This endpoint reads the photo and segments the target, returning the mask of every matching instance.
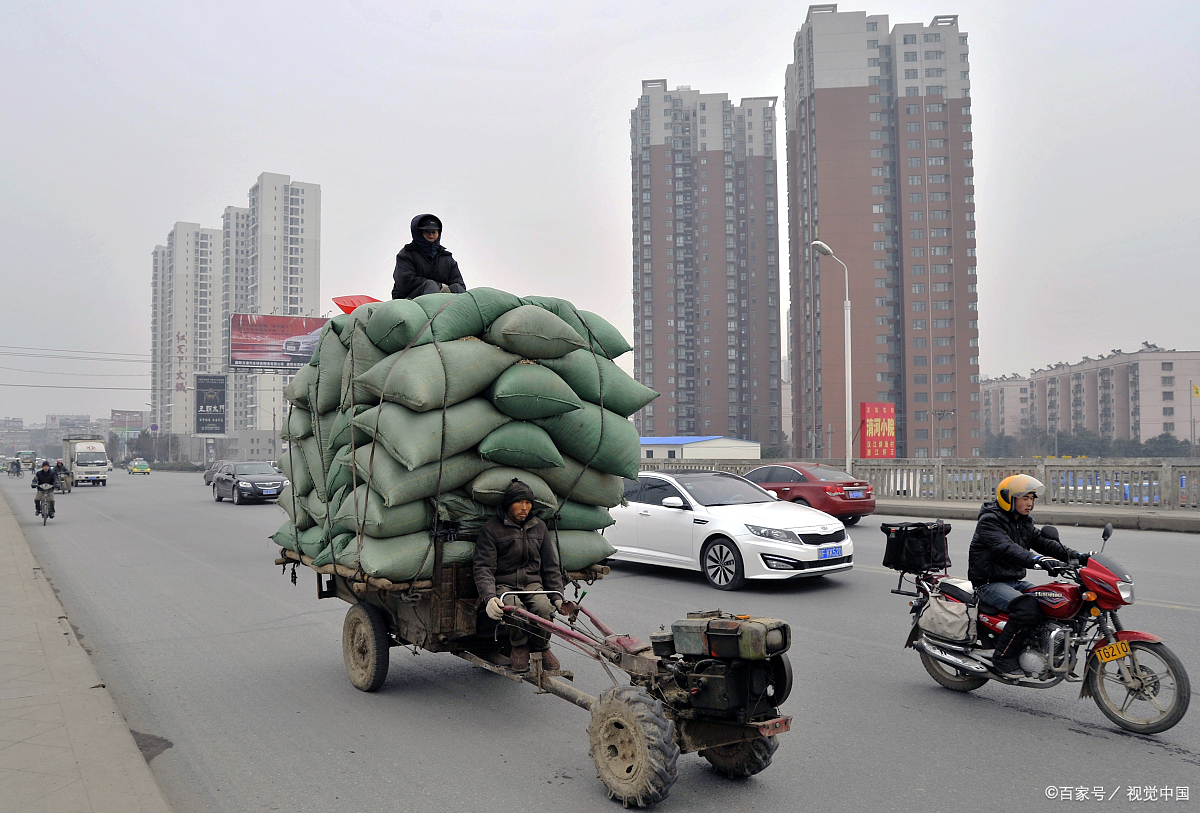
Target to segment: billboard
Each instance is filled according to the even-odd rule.
[[[114,431],[118,430],[127,431],[139,431],[144,428],[145,422],[146,412],[133,410],[114,410],[111,410],[111,426]]]
[[[891,403],[882,403],[860,402],[860,446],[859,457],[866,459],[895,459],[895,405]]]
[[[226,422],[226,375],[205,375],[197,374],[195,379],[196,409],[195,435],[224,435]]]
[[[74,414],[70,415],[64,414],[58,415],[46,415],[46,428],[50,430],[87,430],[90,426],[91,420],[90,415]]]
[[[250,314],[231,314],[230,337],[230,367],[238,371],[287,373],[296,371],[308,363],[314,353],[320,332],[327,320],[323,318]]]

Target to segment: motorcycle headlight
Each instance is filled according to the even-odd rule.
[[[788,530],[769,528],[747,524],[745,526],[748,531],[754,535],[776,541],[785,542],[796,544],[801,544],[801,541],[797,534]]]
[[[1117,584],[1118,590],[1123,601],[1127,604],[1132,605],[1135,599],[1135,591],[1133,582],[1119,581]]]

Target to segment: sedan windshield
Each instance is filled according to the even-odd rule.
[[[235,475],[245,475],[249,476],[256,475],[273,475],[277,474],[274,468],[268,463],[248,463],[246,464],[238,464],[235,468]]]
[[[737,476],[723,473],[703,473],[705,474],[676,475],[675,479],[693,500],[704,506],[735,505],[770,502],[774,499],[760,488]]]

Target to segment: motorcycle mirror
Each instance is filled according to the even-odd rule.
[[[1103,552],[1104,546],[1113,533],[1113,527],[1111,523],[1107,523],[1104,528],[1102,534],[1102,539],[1103,543],[1102,545],[1101,552]]]
[[[1041,533],[1044,537],[1060,541],[1060,535],[1058,530],[1055,526],[1049,525],[1041,527]]]

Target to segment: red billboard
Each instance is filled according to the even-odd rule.
[[[895,407],[893,403],[880,403],[860,402],[860,448],[859,457],[865,459],[895,459]]]
[[[323,318],[249,314],[234,313],[231,317],[230,340],[230,367],[244,371],[283,372],[295,371],[307,364],[315,350],[320,331],[328,320]]]

